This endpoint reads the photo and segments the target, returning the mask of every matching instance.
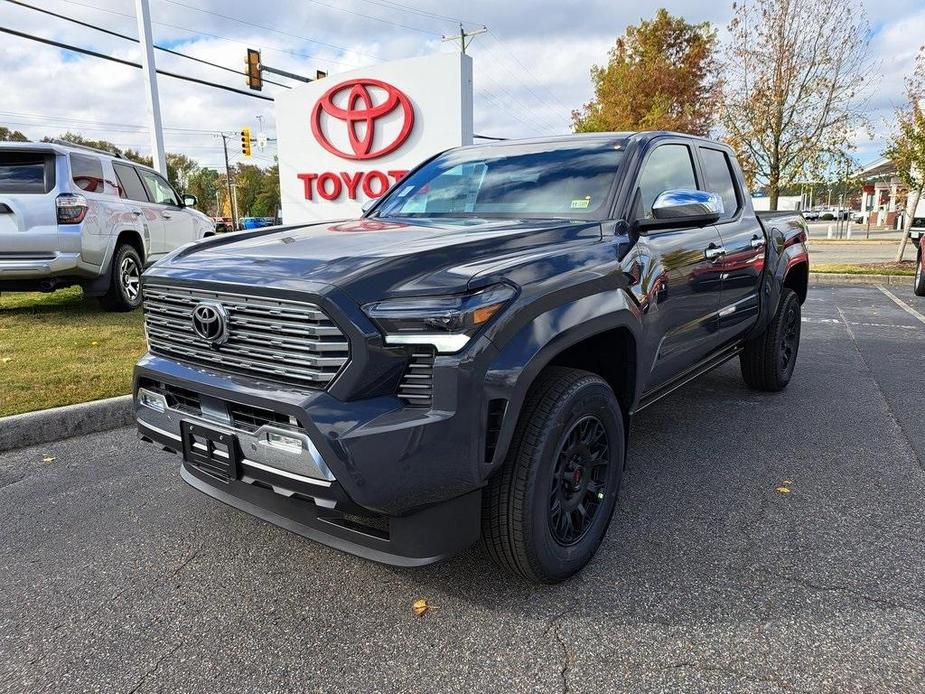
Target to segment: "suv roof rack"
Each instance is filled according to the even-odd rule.
[[[123,155],[119,153],[116,153],[82,144],[73,143],[59,138],[53,138],[49,142],[62,146],[86,150],[112,157],[120,159],[124,159]]]

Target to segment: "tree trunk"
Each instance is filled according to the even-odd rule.
[[[777,211],[779,200],[779,188],[778,179],[769,180],[768,186],[769,206],[770,211]]]
[[[925,184],[919,186],[918,190],[908,196],[903,228],[903,234],[901,238],[896,258],[896,262],[902,261],[905,249],[909,240],[911,227],[919,201],[925,188]]]

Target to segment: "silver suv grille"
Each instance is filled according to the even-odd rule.
[[[247,376],[285,383],[291,387],[325,388],[346,364],[349,357],[348,339],[318,306],[305,302],[224,292],[216,292],[148,283],[144,284],[144,313],[149,346],[152,353]],[[192,312],[201,301],[219,302],[228,314],[228,341],[215,347],[198,335],[193,327]]]

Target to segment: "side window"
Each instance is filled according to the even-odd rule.
[[[701,147],[699,151],[702,165],[703,179],[703,190],[719,194],[723,200],[724,212],[720,219],[730,219],[737,213],[739,202],[733,176],[728,157],[724,151]]]
[[[97,157],[75,154],[70,154],[71,175],[73,181],[77,187],[86,192],[97,193],[104,193],[105,185],[101,161]]]
[[[148,202],[148,197],[141,181],[135,168],[131,166],[114,162],[113,165],[119,184],[119,193],[121,197],[142,202]]]
[[[176,195],[169,183],[160,176],[152,172],[141,169],[139,172],[152,201],[156,203],[177,206],[180,204]]]
[[[658,195],[666,191],[679,189],[696,190],[697,186],[690,150],[686,145],[676,144],[658,146],[649,156],[640,175],[635,215],[636,219],[647,219],[652,217],[652,207]]]

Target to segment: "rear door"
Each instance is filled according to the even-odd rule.
[[[724,342],[733,340],[749,329],[757,318],[759,309],[759,292],[765,257],[765,236],[759,221],[745,203],[744,194],[738,183],[739,178],[732,158],[723,148],[700,145],[698,149],[702,182],[701,189],[719,194],[723,200],[724,212],[716,226],[725,254],[716,265],[722,284],[718,317],[719,333]]]
[[[649,389],[663,385],[704,359],[718,347],[717,322],[721,284],[713,256],[722,244],[715,226],[708,225],[704,227],[686,227],[652,230],[642,235],[636,246],[638,252],[651,256],[645,266],[651,268],[652,276],[641,278],[645,296],[647,354],[654,354],[647,385]],[[648,153],[640,171],[633,209],[634,219],[650,218],[653,204],[658,195],[669,190],[698,190],[693,151],[686,142],[678,141],[659,145]]]
[[[37,262],[53,259],[59,247],[55,198],[57,194],[56,156],[54,152],[24,148],[19,150],[2,148],[0,152],[0,264],[0,276],[9,279],[15,278],[20,268],[31,267]]]
[[[161,176],[155,172],[144,169],[138,169],[151,200],[160,208],[159,213],[164,223],[164,253],[169,252],[196,239],[196,228],[194,220],[182,204],[178,195],[169,183]]]
[[[160,215],[160,208],[152,203],[135,167],[127,163],[113,161],[112,163],[119,185],[119,194],[127,203],[130,215],[135,219],[140,226],[149,252],[144,262],[149,263],[164,253],[164,222]]]

